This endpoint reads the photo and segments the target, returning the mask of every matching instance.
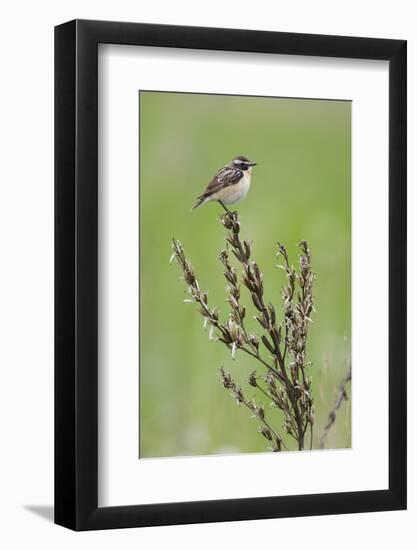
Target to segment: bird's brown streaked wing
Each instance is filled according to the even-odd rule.
[[[239,182],[243,176],[243,172],[239,169],[226,166],[218,171],[211,181],[207,186],[203,193],[197,197],[197,201],[193,208],[193,210],[205,202],[205,200],[223,188],[233,185]]]
[[[217,173],[211,181],[207,186],[203,194],[203,195],[207,197],[217,192],[222,188],[239,182],[243,175],[242,171],[235,168],[225,167],[218,171]]]

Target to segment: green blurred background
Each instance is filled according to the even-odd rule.
[[[245,408],[238,407],[219,381],[218,368],[222,366],[244,385],[249,372],[258,366],[248,357],[238,351],[234,362],[224,345],[209,340],[194,305],[183,303],[185,287],[178,265],[169,263],[173,236],[181,241],[197,272],[203,290],[209,289],[209,303],[219,307],[223,318],[227,316],[226,285],[218,255],[224,244],[224,232],[218,220],[222,207],[213,202],[191,212],[195,199],[219,168],[237,155],[244,155],[258,163],[253,172],[251,189],[246,199],[236,207],[241,219],[243,237],[253,241],[253,254],[264,274],[266,297],[280,309],[280,288],[284,282],[285,273],[276,267],[276,240],[286,245],[293,263],[297,262],[297,241],[306,238],[313,253],[313,268],[317,275],[315,290],[315,312],[308,345],[316,413],[314,448],[318,448],[318,441],[334,401],[337,386],[344,375],[350,352],[351,276],[351,103],[337,101],[154,92],[140,92],[140,268],[141,284],[140,325],[140,457],[149,457],[266,451],[265,440],[257,431],[257,424]],[[351,443],[351,415],[350,402],[343,405],[327,442],[329,448],[349,447]],[[280,412],[267,409],[271,422],[280,423]],[[250,303],[247,293],[242,289],[243,301]]]

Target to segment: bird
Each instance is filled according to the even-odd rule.
[[[229,211],[225,205],[236,204],[246,197],[250,187],[252,169],[257,163],[249,160],[243,156],[237,156],[229,163],[220,169],[206,187],[202,194],[198,196],[195,204],[193,210],[202,205],[210,201],[218,201],[225,211]]]

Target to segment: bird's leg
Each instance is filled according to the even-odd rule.
[[[218,203],[219,201],[219,203],[227,213],[232,214],[232,213],[223,203],[223,202],[219,200]]]

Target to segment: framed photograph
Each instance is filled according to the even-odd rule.
[[[55,523],[76,530],[84,530],[406,509],[406,41],[395,40],[77,20],[55,28],[55,295]]]

